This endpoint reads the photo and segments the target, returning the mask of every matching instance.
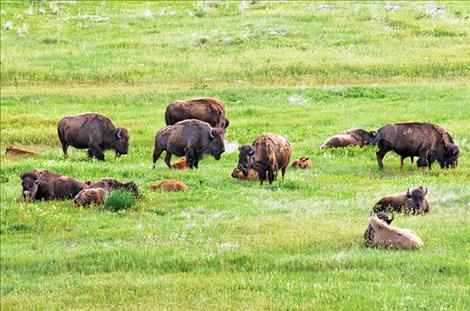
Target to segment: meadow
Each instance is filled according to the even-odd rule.
[[[1,1],[1,87],[0,234],[1,310],[47,309],[193,309],[424,310],[470,310],[470,2],[277,2],[259,1],[185,2]],[[155,133],[164,126],[164,110],[171,101],[201,96],[219,97],[224,103],[230,123],[226,135],[226,151],[219,162],[209,157],[201,161],[198,170],[169,171],[161,157],[153,171],[151,161]],[[431,170],[419,169],[408,161],[400,171],[398,155],[388,153],[383,172],[378,171],[374,147],[323,150],[319,147],[328,137],[354,126],[374,130],[386,124],[407,121],[433,122],[444,127],[459,145],[461,153],[457,169],[442,170],[436,162]],[[99,207],[77,208],[72,201],[21,202],[20,173],[40,167],[84,181],[112,177],[122,181],[134,180],[143,193],[133,209],[117,212],[106,211]],[[415,230],[425,243],[418,252],[365,248],[362,237],[373,205],[382,196],[420,185],[427,187],[431,213],[418,216],[396,215],[394,225]],[[117,158],[107,151],[105,163],[88,159],[84,150],[69,149],[69,158],[64,160],[57,135],[56,124],[63,116],[87,112],[100,112],[130,131],[130,154]],[[238,160],[237,145],[249,143],[264,132],[284,135],[293,144],[293,159],[307,154],[313,161],[313,170],[287,170],[286,178],[271,185],[235,180],[230,175]],[[147,190],[149,185],[167,179],[185,181],[190,190],[178,194]],[[37,158],[4,155],[4,150],[10,144],[40,152]]]

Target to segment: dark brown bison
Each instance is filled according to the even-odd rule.
[[[225,130],[220,128],[212,128],[208,123],[194,119],[179,122],[173,125],[170,125],[158,131],[155,138],[155,146],[153,154],[153,166],[155,169],[155,163],[163,151],[166,151],[165,162],[170,169],[172,167],[170,162],[172,154],[186,157],[186,165],[190,168],[198,168],[198,164],[202,157],[207,154],[214,156],[216,160],[220,159],[222,153],[225,151],[223,139],[224,139]]]
[[[263,134],[257,138],[251,145],[243,145],[239,147],[239,159],[237,168],[241,170],[245,176],[248,176],[248,169],[251,168],[255,169],[258,173],[261,184],[267,177],[270,184],[272,183],[277,175],[279,169],[281,169],[283,179],[291,156],[291,148],[290,144],[286,138],[280,136],[268,134]]]
[[[151,190],[155,190],[157,189],[171,192],[176,191],[183,191],[187,189],[188,189],[187,185],[181,182],[174,180],[166,180],[154,185],[152,185],[148,188]]]
[[[39,155],[36,152],[16,147],[10,146],[6,148],[5,154],[18,155],[25,155],[34,156],[32,157]]]
[[[371,145],[375,140],[377,133],[374,131],[368,131],[361,129],[357,128],[353,128],[331,137],[322,145],[322,148],[332,148],[352,146],[359,146],[361,147],[365,145]]]
[[[259,179],[258,172],[255,170],[251,168],[248,168],[248,173],[246,177],[241,170],[237,168],[234,168],[231,175],[234,178],[245,180],[257,180]]]
[[[312,163],[309,157],[302,156],[297,160],[293,161],[293,162],[291,166],[292,168],[301,169],[311,169],[312,167]]]
[[[399,123],[387,125],[379,129],[375,142],[378,146],[377,159],[379,169],[383,169],[383,159],[386,153],[392,150],[403,158],[416,156],[419,157],[417,163],[418,167],[431,167],[432,163],[437,160],[442,168],[456,167],[458,163],[459,149],[452,139],[451,135],[442,128],[437,125],[429,123]]]
[[[225,116],[225,110],[224,105],[220,100],[213,98],[199,98],[186,101],[177,101],[169,105],[166,110],[165,115],[166,124],[171,125],[183,120],[192,119],[197,119],[208,123],[213,127],[227,128],[229,124],[229,120]]]
[[[81,114],[83,115],[69,116],[65,117],[58,122],[58,135],[61,143],[64,156],[67,157],[68,146],[72,146],[79,149],[88,149],[88,155],[90,158],[95,157],[99,160],[104,160],[104,150],[115,150],[116,156],[128,153],[128,146],[129,138],[127,129],[123,128],[116,128],[113,124],[110,119],[102,115],[95,113]]]
[[[66,176],[62,176],[43,169],[36,169],[31,172],[28,172],[21,175],[22,183],[23,197],[32,201],[35,200],[42,200],[72,198],[84,188],[85,184]]]
[[[376,203],[374,207],[374,211],[377,212],[392,210],[395,212],[403,212],[410,213],[414,214],[425,213],[429,212],[429,203],[425,197],[427,194],[427,189],[425,189],[421,186],[413,189],[409,189],[404,193],[400,193],[383,197]]]
[[[364,235],[366,245],[377,247],[400,249],[418,249],[422,247],[423,243],[420,237],[413,231],[409,229],[404,229],[396,227],[390,225],[391,220],[382,219],[377,215],[373,214],[370,218],[368,227]]]

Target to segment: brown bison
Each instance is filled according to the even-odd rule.
[[[128,153],[128,146],[129,138],[127,129],[123,128],[116,128],[113,124],[110,119],[100,114],[94,113],[87,113],[85,114],[65,117],[58,122],[58,135],[61,143],[64,156],[67,157],[68,146],[72,146],[78,149],[88,149],[88,155],[90,158],[95,157],[99,160],[104,160],[104,150],[115,150],[116,156]]]
[[[331,137],[322,145],[322,148],[332,148],[352,146],[359,146],[361,147],[365,145],[369,145],[373,144],[377,134],[375,131],[368,131],[361,129],[357,128],[353,128]]]
[[[21,175],[23,195],[24,199],[35,200],[42,200],[72,198],[84,188],[85,184],[66,176],[62,176],[43,169],[36,169],[31,172],[28,172]]]
[[[188,189],[187,185],[181,182],[174,180],[165,180],[155,185],[151,185],[149,188],[152,190],[161,189],[159,190],[170,191],[183,191],[187,189]]]
[[[112,178],[104,178],[100,181],[95,183],[91,183],[87,184],[86,188],[88,189],[93,188],[99,188],[104,189],[108,191],[117,190],[126,190],[133,193],[137,198],[139,195],[139,191],[138,187],[136,183],[132,181],[126,183],[122,183]]]
[[[222,153],[225,151],[223,139],[224,139],[225,130],[220,128],[212,128],[208,123],[194,119],[179,122],[173,125],[170,125],[157,132],[155,139],[155,146],[153,154],[153,166],[155,169],[155,163],[163,151],[166,151],[165,163],[171,170],[171,164],[170,162],[172,154],[180,157],[185,156],[186,160],[186,165],[190,168],[198,168],[198,164],[204,155],[209,154],[213,156],[216,160],[220,159]]]
[[[186,163],[186,159],[185,157],[181,157],[179,161],[172,164],[171,167],[173,169],[185,169],[187,168]]]
[[[396,152],[402,158],[418,156],[417,167],[431,167],[432,163],[437,160],[442,168],[456,167],[458,163],[459,149],[452,139],[451,135],[442,128],[437,125],[429,123],[400,123],[387,125],[379,129],[375,142],[380,149],[376,152],[379,169],[383,169],[383,159],[386,153],[392,150]]]
[[[365,232],[364,233],[364,239],[368,245],[369,244],[371,243],[369,242],[373,240],[374,233],[374,230],[369,223],[369,224]],[[387,212],[380,212],[375,215],[378,217],[378,218],[384,221],[389,225],[390,225],[394,218],[393,212],[391,218]]]
[[[390,225],[391,221],[390,219],[384,220],[378,217],[378,215],[372,215],[369,221],[369,225],[364,235],[366,245],[377,247],[393,248],[398,249],[417,249],[422,247],[423,243],[420,237],[412,230],[395,227]]]
[[[251,168],[248,168],[248,174],[246,177],[241,170],[237,168],[234,168],[231,175],[234,178],[245,180],[258,180],[259,178],[258,172],[255,170]]]
[[[414,214],[425,213],[429,212],[429,203],[425,197],[428,191],[421,186],[418,187],[411,190],[411,192],[409,188],[406,193],[400,193],[383,197],[375,204],[374,208],[374,212],[393,210],[395,212],[403,212],[410,213]]]
[[[104,199],[108,192],[109,191],[103,188],[86,188],[81,191],[74,197],[74,201],[76,205],[82,206],[86,206],[92,204],[100,205],[104,204]]]
[[[286,138],[280,136],[268,134],[263,134],[257,138],[251,145],[243,145],[239,147],[239,159],[237,168],[241,170],[245,176],[248,176],[248,169],[251,168],[255,169],[258,173],[261,184],[267,177],[270,184],[272,183],[277,175],[279,169],[281,169],[283,179],[288,165],[292,151],[290,144]]]
[[[291,167],[297,169],[311,169],[312,167],[312,163],[309,157],[302,156],[297,160],[293,161]]]
[[[36,152],[20,148],[11,146],[10,146],[6,148],[5,154],[20,155],[24,155],[35,156],[39,155]]]
[[[165,115],[166,124],[171,125],[183,120],[192,119],[197,119],[209,123],[212,127],[227,128],[229,124],[229,120],[225,116],[225,110],[224,105],[220,100],[213,98],[198,98],[186,101],[177,101],[169,105],[166,110]]]

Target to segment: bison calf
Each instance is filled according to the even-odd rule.
[[[173,169],[183,169],[187,168],[186,163],[186,157],[182,157],[179,161],[172,164],[171,167]]]
[[[312,163],[310,159],[310,158],[303,156],[293,162],[291,166],[292,168],[301,169],[311,169],[312,167]]]
[[[283,179],[288,165],[292,150],[290,144],[286,138],[280,136],[268,134],[264,134],[255,139],[255,141],[250,145],[244,145],[239,147],[239,159],[237,168],[241,170],[245,176],[248,176],[248,169],[251,168],[255,169],[258,173],[261,184],[268,178],[270,185],[277,176],[278,170],[281,169]]]
[[[115,150],[116,156],[128,153],[128,146],[129,138],[127,129],[123,128],[116,128],[113,124],[110,119],[100,114],[94,113],[81,114],[83,115],[69,116],[65,117],[58,122],[58,135],[61,143],[64,156],[67,157],[68,146],[72,146],[78,149],[88,149],[88,155],[90,158],[95,157],[99,160],[104,160],[104,151],[110,149]]]
[[[429,212],[429,203],[425,197],[427,194],[427,188],[425,189],[421,186],[418,187],[411,190],[411,192],[408,188],[407,192],[386,196],[382,198],[375,204],[374,208],[374,212],[388,211],[390,209],[396,212],[403,212],[410,213],[414,214],[425,213]]]
[[[182,157],[185,156],[186,160],[186,165],[190,168],[198,168],[198,164],[204,155],[209,154],[213,156],[216,160],[220,159],[221,155],[225,150],[223,141],[225,130],[220,128],[212,128],[208,123],[194,119],[177,122],[175,125],[170,125],[158,131],[155,138],[155,145],[153,153],[153,166],[155,169],[155,163],[162,153],[166,151],[165,163],[171,170],[171,164],[170,162],[172,154]]]
[[[24,149],[11,146],[10,146],[6,148],[5,154],[20,155],[24,155],[35,156],[39,155],[36,152]]]
[[[374,143],[377,133],[374,131],[368,131],[361,129],[357,128],[353,128],[331,137],[322,145],[322,148],[332,148],[352,146],[359,146],[361,147],[365,145],[370,145]]]
[[[102,188],[86,188],[81,191],[74,197],[74,201],[76,205],[82,206],[86,206],[92,204],[100,205],[104,204],[104,200],[106,195],[108,192],[106,189]]]
[[[258,172],[255,170],[251,168],[248,168],[248,173],[246,177],[241,170],[237,168],[234,168],[231,175],[234,178],[245,180],[258,180],[259,178]]]
[[[422,247],[423,243],[420,237],[412,230],[395,227],[390,225],[391,220],[387,221],[387,219],[383,220],[377,215],[372,215],[369,221],[369,225],[364,235],[366,244],[371,246],[400,249],[417,249]]]
[[[35,200],[42,200],[72,198],[82,190],[85,186],[85,184],[66,176],[62,176],[43,169],[36,169],[31,172],[28,172],[21,175],[22,183],[23,197],[32,201]]]
[[[181,182],[174,180],[165,180],[155,185],[151,185],[149,188],[152,190],[161,189],[159,190],[170,191],[183,191],[187,189],[188,189],[187,185]]]

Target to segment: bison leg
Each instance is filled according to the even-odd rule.
[[[413,167],[414,161],[414,156],[411,156],[411,164]]]
[[[429,165],[429,163],[427,159],[428,157],[428,151],[426,150],[422,150],[421,152],[420,150],[420,155],[417,162],[417,166],[420,167],[425,167]]]
[[[165,160],[164,160],[168,167],[171,169],[171,161],[170,163],[171,159],[172,153],[168,151],[166,151],[166,153]]]
[[[262,186],[263,184],[263,183],[266,179],[266,171],[264,170],[258,170],[259,179],[261,183]]]
[[[285,166],[284,168],[283,166],[281,173],[282,171],[282,180],[284,180],[284,177],[286,172],[287,166]]]
[[[67,143],[62,142],[62,148],[64,155],[65,158],[69,157],[68,156],[68,147]]]
[[[378,165],[380,170],[383,170],[384,166],[383,163],[383,159],[385,155],[388,151],[389,150],[383,150],[381,149],[376,153]]]
[[[400,156],[400,169],[403,169],[404,163],[405,156],[404,158],[404,156]]]
[[[98,145],[95,145],[91,144],[89,150],[89,157],[91,153],[91,155],[96,157],[99,160],[104,160],[104,154],[102,150]]]
[[[188,147],[185,153],[185,156],[187,160],[187,165],[190,169],[194,168],[195,162],[197,162],[196,156],[195,153],[190,151]]]
[[[277,170],[274,170],[274,169],[271,165],[268,169],[268,178],[269,184],[273,184],[272,183],[275,179],[276,175],[275,177],[275,171],[277,174]]]

